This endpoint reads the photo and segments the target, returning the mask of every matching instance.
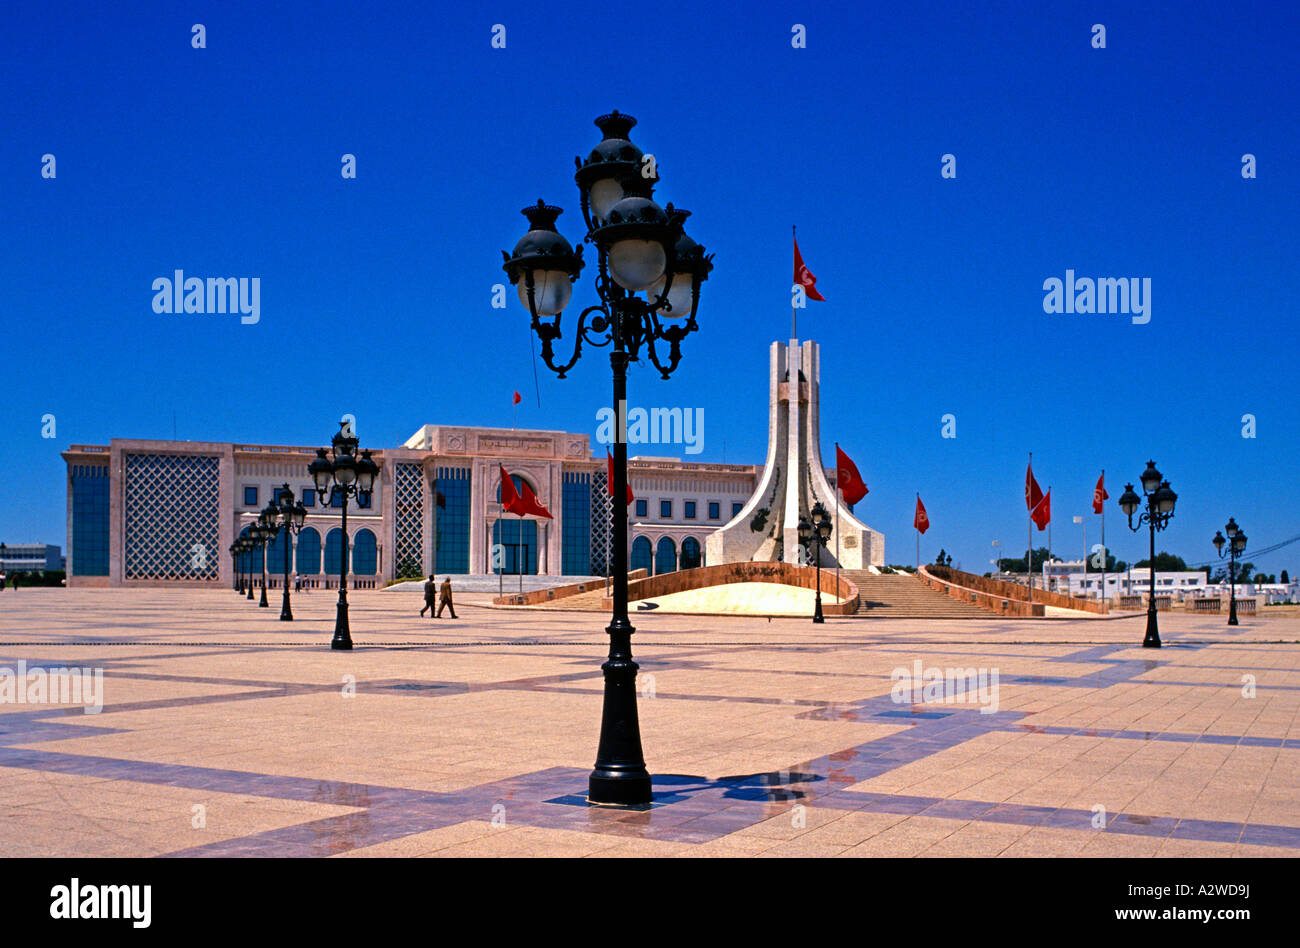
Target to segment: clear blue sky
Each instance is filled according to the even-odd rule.
[[[659,198],[693,210],[690,232],[717,254],[695,334],[670,382],[643,366],[632,371],[631,403],[705,408],[704,459],[761,463],[766,442],[766,348],[789,334],[790,224],[827,300],[804,311],[799,332],[823,345],[823,453],[838,440],[858,462],[872,491],[858,511],[885,534],[889,561],[912,562],[914,492],[921,491],[933,525],[921,555],[946,547],[965,568],[984,572],[996,538],[1010,551],[1024,548],[1023,476],[1029,450],[1042,487],[1052,486],[1057,550],[1079,552],[1097,471],[1107,469],[1109,545],[1124,560],[1143,555],[1146,538],[1129,534],[1113,502],[1153,456],[1181,496],[1176,519],[1159,544],[1192,560],[1213,557],[1209,537],[1233,514],[1259,547],[1300,533],[1296,298],[1300,156],[1296,6],[1271,2],[1206,5],[1056,4],[654,4],[638,13],[610,3],[382,4],[49,4],[10,0],[0,18],[0,269],[9,483],[0,540],[65,543],[64,448],[120,436],[324,444],[342,411],[355,413],[363,444],[392,447],[425,423],[510,426],[510,392],[522,391],[519,425],[596,433],[596,408],[608,402],[609,362],[595,353],[560,382],[543,367],[537,404],[526,316],[513,299],[505,312],[489,306],[501,259],[525,229],[518,209],[542,197],[567,209],[559,225],[575,243],[581,234],[572,159],[599,140],[591,119],[614,107],[641,119],[632,137],[660,161]],[[1042,282],[1070,268],[1080,275],[1151,278],[1152,320],[1142,327],[1121,316],[1045,315]],[[192,276],[260,276],[262,319],[153,313],[151,282],[180,268]],[[1259,563],[1270,570],[1300,566],[1300,544]],[[595,301],[589,272],[575,289],[574,307]],[[340,178],[342,154],[357,155],[357,180]],[[942,154],[957,156],[957,179],[940,178]],[[791,24],[807,26],[807,49],[791,48]],[[1241,178],[1242,154],[1257,156],[1258,179]],[[1091,48],[1091,24],[1106,25],[1107,49]],[[957,439],[940,438],[943,414],[957,416]],[[57,416],[57,438],[41,438],[42,414]],[[207,49],[191,48],[193,23],[206,25]],[[57,179],[41,178],[43,154],[56,155]],[[505,50],[490,48],[495,23],[507,26]],[[1257,438],[1241,437],[1244,413],[1257,416]]]

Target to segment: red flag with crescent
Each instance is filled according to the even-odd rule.
[[[607,490],[612,498],[614,495],[614,460],[607,447]],[[626,504],[631,505],[634,499],[634,494],[629,483],[626,487]]]
[[[1032,514],[1043,500],[1043,494],[1032,473],[1032,463],[1027,468],[1025,488],[1025,497],[1027,509]]]
[[[548,519],[553,519],[552,514],[544,507],[533,493],[526,481],[522,485],[522,494],[521,505],[523,514],[531,514]]]
[[[796,239],[794,239],[794,282],[803,286],[808,299],[816,301],[824,301],[824,297],[816,290],[816,278],[806,266],[803,261]]]
[[[1045,530],[1051,519],[1051,511],[1050,488],[1031,515],[1040,532]]]
[[[836,447],[837,457],[837,486],[842,492],[845,502],[850,505],[856,504],[868,493],[868,489],[855,464],[842,450],[837,443]]]
[[[1103,502],[1110,498],[1104,487],[1104,470],[1100,475],[1094,490],[1093,505],[1094,514],[1101,514],[1103,511]]]
[[[515,487],[514,482],[503,466],[500,468],[501,484],[501,501],[504,512],[512,513],[523,513],[520,509],[521,499]]]
[[[922,535],[928,530],[930,523],[926,510],[918,494],[917,498],[914,519],[914,526]]]

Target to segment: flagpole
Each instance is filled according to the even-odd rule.
[[[517,564],[519,571],[519,589],[521,594],[523,593],[522,582],[525,565],[522,561],[522,532],[523,514],[519,513],[519,528],[517,538]]]
[[[1027,541],[1026,572],[1028,592],[1028,602],[1032,604],[1032,529],[1033,525],[1032,512],[1032,507],[1029,510],[1029,518],[1027,526]],[[1029,452],[1029,469],[1032,473],[1032,452]],[[1028,484],[1026,489],[1028,492]]]
[[[1104,606],[1106,598],[1105,579],[1108,555],[1105,545],[1105,519],[1104,514],[1105,506],[1103,500],[1101,514],[1101,532],[1102,560],[1101,589],[1100,598]],[[1104,493],[1104,468],[1102,471],[1103,487]]]
[[[1052,536],[1052,524],[1049,518],[1048,525],[1048,549],[1047,556],[1044,563],[1044,585],[1045,591],[1048,587],[1046,568],[1051,560]],[[1050,496],[1051,485],[1050,484],[1048,490],[1045,495],[1045,499]]]
[[[835,550],[836,564],[836,595],[839,596],[840,584],[840,535],[839,512],[840,489],[839,484],[838,451],[839,447],[836,441],[837,453],[837,464],[835,470],[836,477],[835,494],[835,532],[836,546]]]
[[[791,339],[797,339],[797,324],[795,298],[792,292],[792,328]],[[797,241],[796,226],[792,224],[792,239]],[[837,480],[838,478],[838,466],[837,468]]]

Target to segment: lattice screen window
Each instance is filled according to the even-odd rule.
[[[219,547],[220,482],[217,456],[130,455],[125,456],[124,530],[124,578],[160,580],[216,580],[223,552]]]
[[[421,463],[398,463],[395,467],[394,522],[394,538],[395,549],[393,561],[397,576],[416,577],[423,575],[423,515],[425,480]]]
[[[604,469],[592,473],[591,484],[591,562],[590,567],[593,575],[609,575],[612,567],[612,500],[607,485],[607,475]]]

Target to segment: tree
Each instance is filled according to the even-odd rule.
[[[1180,557],[1163,551],[1156,554],[1154,561],[1156,571],[1174,572],[1189,571],[1185,561]],[[1150,559],[1143,559],[1134,564],[1134,569],[1149,568]]]
[[[1280,580],[1282,584],[1289,584],[1290,582],[1288,571],[1286,569],[1282,569],[1280,576],[1281,578]]]
[[[1276,583],[1276,575],[1260,573],[1255,574],[1252,578],[1252,582],[1256,584],[1267,584]]]

